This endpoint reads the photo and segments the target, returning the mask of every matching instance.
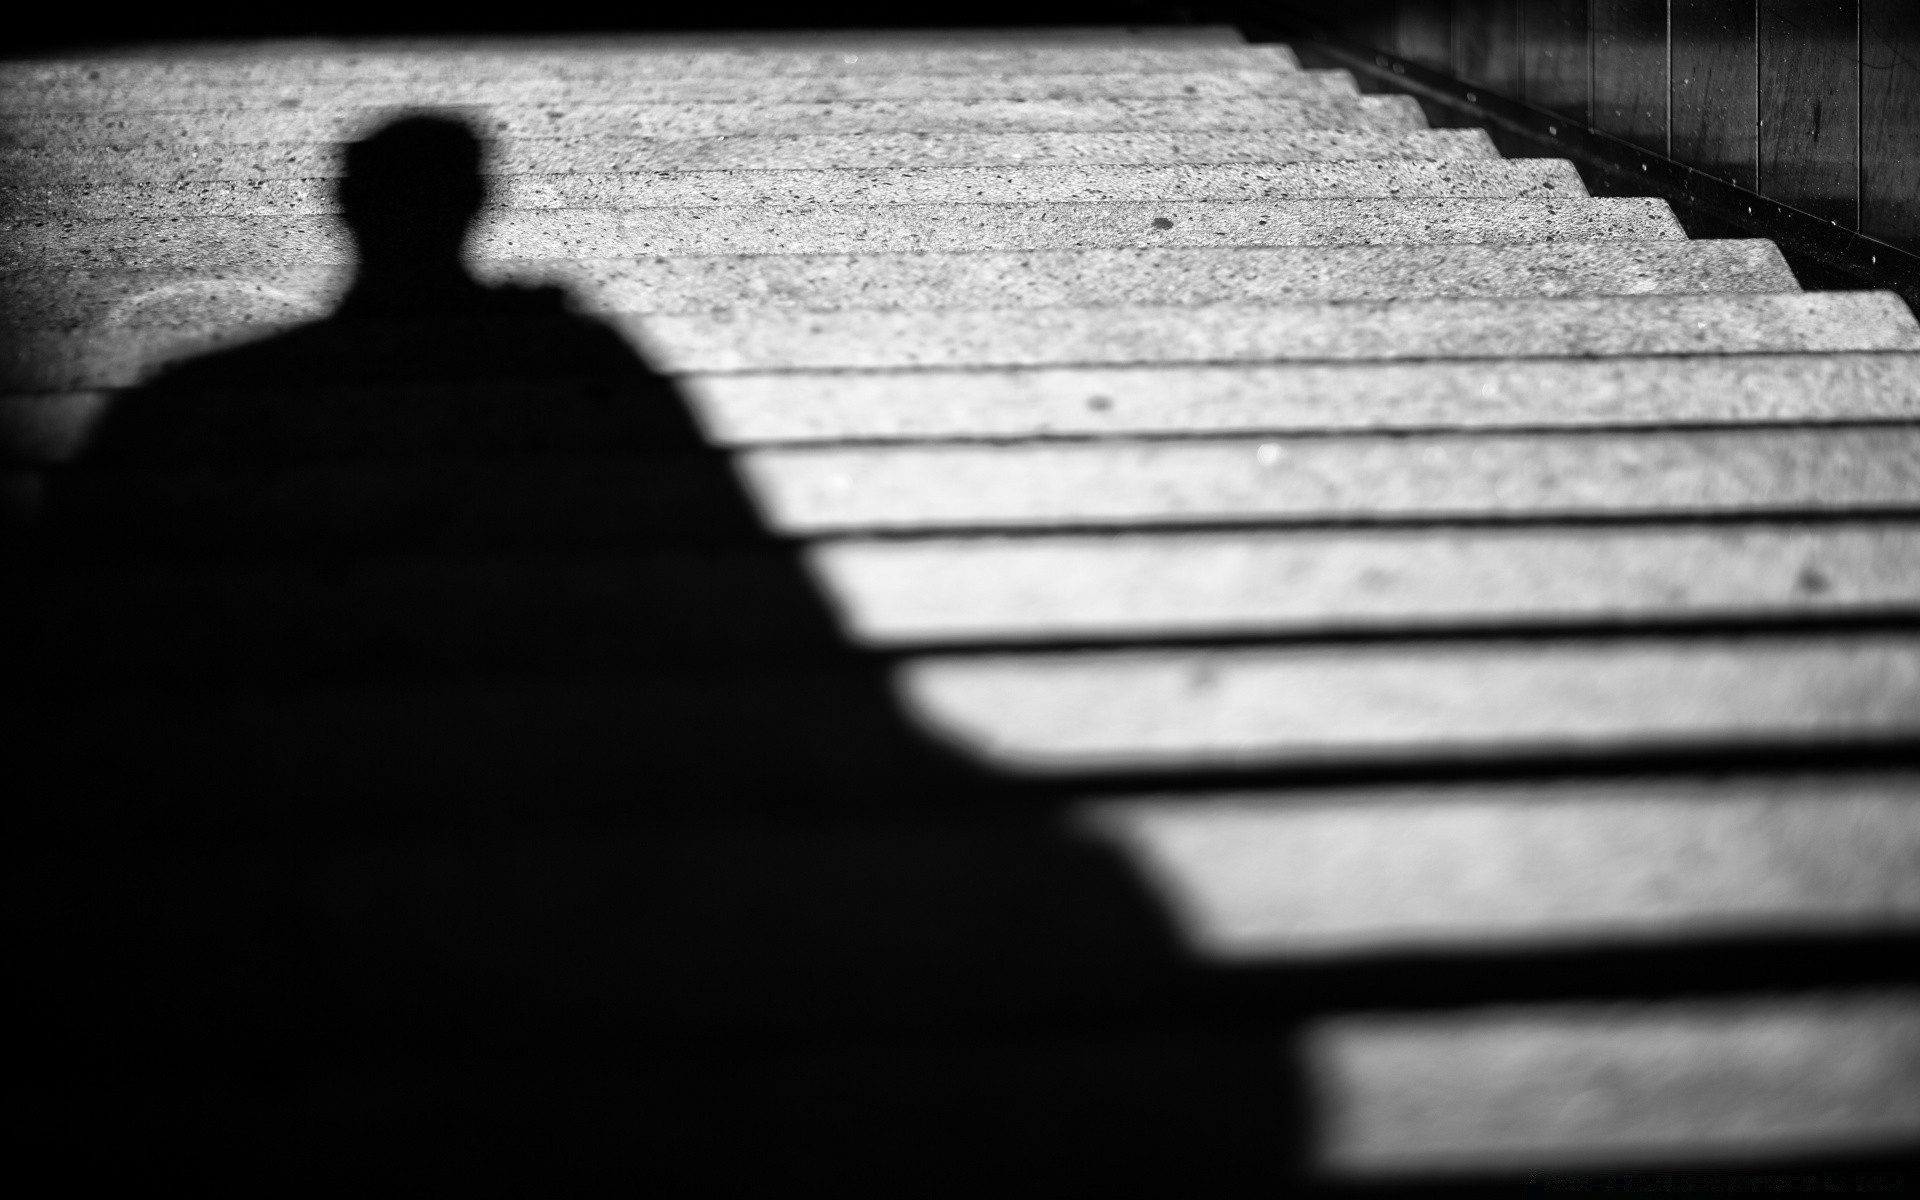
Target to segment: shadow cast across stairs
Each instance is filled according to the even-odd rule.
[[[483,199],[482,144],[461,122],[430,115],[401,118],[349,148],[340,199],[362,261],[348,297],[323,321],[171,367],[113,404],[13,558],[13,603],[43,634],[14,648],[6,718],[44,768],[14,806],[32,848],[15,881],[26,922],[39,1137],[110,1160],[245,1172],[294,1160],[341,1168],[394,1154],[429,1163],[555,1171],[878,1177],[957,1154],[969,1175],[1028,1160],[1122,1172],[1210,1144],[1237,1175],[1255,1155],[1283,1174],[1275,1133],[1298,1125],[1271,1022],[1252,1032],[1179,1021],[1194,974],[1155,903],[1111,851],[1074,831],[1059,805],[964,761],[917,729],[893,700],[886,659],[849,644],[790,544],[766,531],[724,454],[709,446],[672,383],[555,289],[487,288],[468,276],[458,252]]]

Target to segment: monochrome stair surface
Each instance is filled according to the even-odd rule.
[[[1501,161],[1479,131],[1429,130],[1418,106],[1217,28],[214,47],[0,64],[0,496],[6,525],[8,757],[40,763],[15,861],[41,1007],[105,1036],[28,1123],[69,1136],[112,1108],[162,1141],[304,1146],[383,1129],[430,1154],[450,1128],[508,1130],[608,1163],[644,1128],[658,1153],[794,1175],[1038,1153],[1076,1177],[1142,1163],[1205,1176],[1496,1186],[1555,1171],[1878,1170],[1920,1140],[1920,323],[1888,292],[1805,293],[1770,242],[1693,241],[1661,200],[1592,196],[1564,161]],[[260,395],[262,462],[97,460],[92,438],[158,368],[322,318],[348,289],[355,251],[337,217],[342,145],[411,108],[458,115],[493,140],[470,264],[485,281],[556,285],[674,380],[721,470],[569,392],[421,378],[358,389],[289,378]],[[262,1101],[257,1044],[339,1091]],[[365,343],[399,356],[436,338],[433,317],[383,323]],[[912,727],[979,785],[926,774],[897,731]],[[279,958],[235,966],[264,937]]]

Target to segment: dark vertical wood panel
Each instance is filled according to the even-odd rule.
[[[1398,0],[1345,0],[1341,3],[1316,2],[1301,7],[1329,23],[1347,38],[1367,46],[1393,51],[1396,44],[1398,13]]]
[[[1659,153],[1668,153],[1668,93],[1667,0],[1591,0],[1593,52],[1593,127]]]
[[[1520,61],[1520,0],[1455,0],[1455,39],[1456,71],[1460,78],[1502,95],[1517,98],[1522,95]]]
[[[1400,0],[1397,16],[1397,35],[1395,48],[1400,57],[1434,70],[1451,74],[1453,70],[1452,0]]]
[[[1860,128],[1855,3],[1851,0],[1761,0],[1759,30],[1760,95],[1759,100],[1759,191],[1770,197],[1850,227],[1856,223]]]
[[[1584,123],[1588,121],[1589,81],[1589,49],[1587,41],[1587,20],[1588,0],[1523,0],[1522,15],[1524,98],[1530,102],[1568,115]]]
[[[1750,190],[1757,185],[1758,55],[1755,0],[1672,0],[1672,157]]]
[[[1862,114],[1861,231],[1920,254],[1920,4],[1913,0],[1861,0]]]

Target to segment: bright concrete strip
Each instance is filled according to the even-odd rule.
[[[1920,928],[1920,775],[1727,778],[1710,782],[1651,779],[1605,784],[1475,784],[1146,798],[1091,803],[1080,812],[1089,827],[1122,850],[1168,908],[1190,949],[1212,961],[1259,962],[1441,949],[1583,948],[1588,945],[1726,936],[1854,932]]]
[[[791,442],[1320,432],[1382,430],[1604,427],[1786,422],[1805,423],[1920,419],[1920,356],[1900,352],[1364,363],[791,373],[686,376],[681,385],[715,440],[732,444]]]
[[[1130,307],[980,311],[891,312],[762,310],[746,321],[731,313],[615,318],[656,367],[671,373],[1114,364],[1212,363],[1332,360],[1797,353],[1920,349],[1920,324],[1893,293],[1827,293],[1640,296],[1276,304],[1257,307]],[[0,344],[0,392],[66,391],[129,386],[166,361],[273,331],[263,324],[225,329],[219,336],[153,326],[70,333],[21,332]],[[384,330],[398,343],[410,336],[402,326]]]
[[[494,139],[483,170],[492,175],[739,170],[1114,164],[1254,163],[1362,160],[1489,160],[1499,157],[1484,131],[1443,129],[1383,133],[1354,130],[1283,130],[1064,132],[935,131],[915,133],[807,134],[674,139],[621,136],[561,139]],[[331,142],[268,145],[42,149],[0,146],[0,194],[60,193],[72,188],[126,181],[222,181],[293,180],[337,177],[342,171],[340,146]]]
[[[1323,1171],[1350,1177],[1386,1177],[1424,1172],[1530,1172],[1769,1163],[1844,1152],[1896,1151],[1920,1142],[1920,995],[1903,991],[1775,996],[1677,1003],[1508,1007],[1439,1014],[1350,1016],[1321,1021],[1307,1031],[1304,1046],[1318,1131],[1316,1156]],[[1757,1186],[1767,1189],[1808,1175],[1762,1175]]]
[[[1893,292],[1809,293],[1446,300],[1070,310],[810,313],[762,312],[738,326],[706,316],[660,316],[621,322],[662,368],[675,371],[719,371],[1203,362],[1602,356],[1619,355],[1920,350],[1920,323]],[[120,361],[118,342],[93,347],[105,362]],[[113,386],[102,382],[9,390],[54,390],[70,386]]]
[[[236,55],[228,48],[214,56],[175,51],[128,58],[0,64],[0,90],[15,95],[17,105],[85,103],[108,89],[147,89],[154,94],[241,91],[324,83],[485,79],[503,87],[573,79],[702,77],[763,79],[865,75],[978,75],[1000,73],[1131,73],[1298,69],[1292,50],[1283,45],[963,45],[944,37],[920,47],[881,44],[753,49],[579,46],[542,51],[539,47],[498,51],[409,49]]]
[[[1251,303],[1291,301],[1795,291],[1799,285],[1771,241],[1665,241],[1528,244],[1472,243],[1382,247],[1187,247],[899,254],[704,256],[476,264],[487,280],[564,287],[581,309],[601,313],[697,313],[723,309],[974,309]],[[291,264],[255,271],[69,269],[13,272],[0,299],[0,328],[41,329],[156,325],[213,332],[235,325],[318,318],[338,303],[352,276],[347,264]],[[1205,386],[1169,378],[1163,386]]]
[[[1863,525],[1314,531],[816,542],[808,559],[853,637],[875,645],[1511,626],[1529,624],[1897,613],[1920,617],[1920,523]]]
[[[482,214],[470,253],[479,260],[551,259],[743,254],[957,251],[1148,246],[1308,245],[1687,240],[1666,202],[1655,198],[1501,199],[1425,199],[1102,202],[1029,204],[716,206],[663,209],[498,211]],[[0,268],[223,266],[290,262],[351,262],[355,251],[336,217],[236,218],[207,217],[148,221],[16,222],[6,226]]]
[[[1206,200],[1489,197],[1581,198],[1588,192],[1574,168],[1565,160],[1535,159],[1512,162],[1476,160],[1431,161],[1384,160],[1270,164],[1108,165],[993,167],[850,168],[808,170],[592,173],[505,176],[494,186],[490,206],[505,209],[633,209],[768,204],[924,204]],[[55,216],[79,219],[308,216],[339,212],[336,181],[330,178],[185,184],[158,181],[64,189],[14,187],[8,194],[8,221]]]
[[[1030,774],[1432,761],[1462,758],[1522,758],[1715,748],[1906,742],[1920,738],[1920,636],[1855,636],[1589,640],[1521,639],[1219,650],[1125,650],[915,659],[897,669],[900,698],[928,731],[1004,769]]]
[[[580,104],[563,109],[534,105],[478,105],[452,110],[492,137],[549,138],[596,136],[705,137],[736,134],[821,133],[955,129],[988,130],[1048,130],[1355,129],[1394,132],[1426,128],[1424,116],[1411,97],[1392,95],[1305,99],[1267,98],[1106,97],[1018,100],[849,101],[826,103],[768,103]],[[393,118],[391,108],[349,110],[280,109],[190,114],[53,114],[0,116],[0,144],[67,149],[96,145],[223,145],[294,142],[336,142],[361,137]]]
[[[1130,442],[918,445],[771,449],[748,452],[739,461],[771,523],[789,532],[1009,528],[1402,519],[1512,518],[1920,510],[1920,425],[1894,427],[1677,431],[1340,435]]]
[[[386,106],[411,108],[503,104],[637,104],[699,101],[777,103],[859,100],[996,99],[1050,99],[1066,97],[1316,97],[1358,94],[1352,76],[1344,71],[1304,71],[1289,68],[1143,72],[994,73],[973,75],[868,73],[837,76],[737,77],[715,76],[609,75],[506,82],[482,76],[345,80],[222,89],[190,86],[29,89],[0,89],[0,114],[228,111],[288,108],[316,110]]]

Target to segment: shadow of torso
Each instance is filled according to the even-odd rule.
[[[550,289],[484,286],[467,276],[456,249],[478,204],[477,143],[450,123],[415,117],[355,147],[345,198],[364,264],[340,310],[316,323],[173,367],[115,402],[73,470],[53,488],[45,539],[46,686],[21,718],[74,767],[45,795],[46,809],[140,845],[111,864],[116,894],[141,894],[147,927],[192,926],[169,976],[251,981],[198,990],[186,1011],[107,958],[48,972],[77,988],[54,1005],[93,1028],[115,1025],[99,997],[148,1006],[147,1023],[200,1069],[305,1078],[318,1057],[351,1075],[425,1053],[439,1098],[422,1101],[425,1123],[488,1123],[450,1100],[479,1060],[532,1076],[641,1055],[649,1071],[576,1094],[576,1107],[511,1120],[576,1121],[579,1105],[624,1105],[692,1145],[729,1144],[743,1104],[782,1092],[773,1059],[717,1066],[743,1035],[922,1037],[926,1029],[1058,1030],[1160,1012],[1185,985],[1164,919],[1120,863],[1073,831],[1056,802],[982,769],[927,735],[895,703],[886,658],[848,642],[791,542],[766,529],[726,455],[707,442],[680,391],[613,331]],[[1029,1133],[1107,1146],[1114,1103],[1162,1123],[1193,1119],[1185,1097],[1210,1087],[1252,1120],[1268,1075],[1211,1052],[1191,1071],[1173,1054],[1166,1112],[1140,1102],[1103,1064],[1079,1084],[1075,1065],[1033,1094]],[[872,1147],[938,1142],[1009,1102],[1005,1079],[947,1051],[950,1072],[887,1085],[940,1091],[939,1115],[897,1114],[860,1074],[815,1066],[802,1142],[835,1121],[868,1122]],[[111,906],[75,917],[74,946],[127,936]],[[156,1053],[150,1043],[115,1044],[130,1062]]]

